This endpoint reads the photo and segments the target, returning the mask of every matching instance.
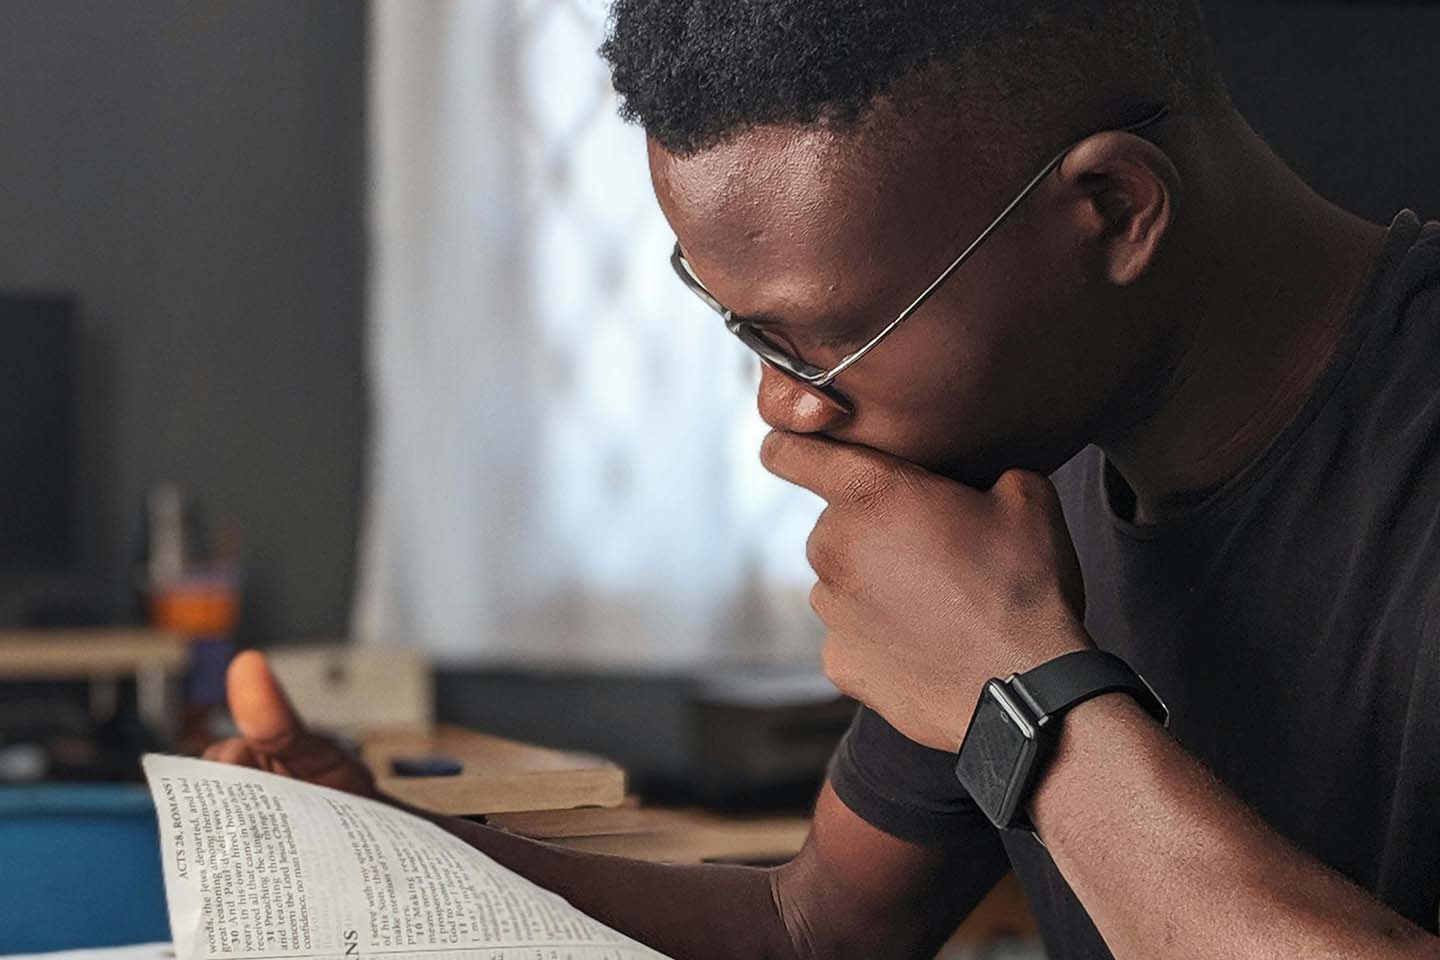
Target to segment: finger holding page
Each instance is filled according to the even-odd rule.
[[[243,739],[233,738],[212,744],[206,748],[203,754],[203,759],[233,765],[254,768],[259,768],[260,764],[250,747]]]
[[[662,955],[581,912],[557,894],[536,885],[435,824],[388,805],[260,771],[153,754],[142,761],[160,822],[160,845],[176,960],[489,960],[666,960]]]
[[[373,795],[374,783],[369,771],[330,739],[307,730],[263,655],[256,651],[244,651],[233,660],[227,674],[227,691],[231,712],[241,736],[239,741],[255,760],[247,764],[238,749],[228,746],[239,758],[237,765],[250,766],[361,795]]]
[[[227,694],[233,718],[243,738],[256,752],[284,760],[288,750],[294,747],[303,732],[303,725],[262,653],[252,650],[242,652],[235,657],[227,671]]]

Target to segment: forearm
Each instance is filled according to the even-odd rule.
[[[595,919],[678,960],[749,957],[759,960],[794,960],[793,949],[771,888],[771,870],[735,866],[661,864],[580,852],[532,840],[471,821],[436,815],[395,803],[431,820],[504,866],[559,895]]]
[[[1125,695],[1110,695],[1085,703],[1067,715],[1060,750],[1035,795],[1031,815],[1056,864],[1096,924],[1117,960],[1247,960],[1251,958],[1440,958],[1440,942],[1274,833]]]

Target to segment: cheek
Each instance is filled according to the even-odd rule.
[[[871,446],[954,477],[982,483],[1008,468],[1053,469],[1084,442],[1115,374],[1115,353],[1102,348],[1096,325],[1104,320],[1065,284],[1029,282],[1016,273],[1007,289],[1014,296],[970,301],[973,312],[928,315],[912,329],[896,331],[897,341],[867,369],[856,368],[850,390],[856,404],[855,415],[837,438]]]
[[[998,378],[986,384],[987,392],[1003,400],[1002,407],[1013,411],[1012,428],[1027,426],[1039,434],[1094,428],[1120,384],[1127,382],[1140,346],[1128,333],[1116,305],[1103,302],[1096,291],[1077,286],[1071,289],[1056,287],[1029,291],[1016,304],[993,345],[991,372]]]
[[[1087,419],[1113,380],[1124,353],[1112,349],[1116,316],[1101,299],[1105,289],[1092,282],[1093,270],[1079,251],[1066,246],[1065,238],[1037,223],[1021,219],[987,259],[974,262],[980,269],[967,292],[965,320],[957,325],[957,351],[964,357],[965,397],[975,404],[979,429],[994,441],[1023,444],[1068,429]]]
[[[963,447],[983,424],[984,394],[972,373],[977,360],[983,357],[984,349],[965,344],[962,338],[949,333],[942,336],[912,337],[881,345],[894,348],[881,357],[878,353],[866,358],[867,369],[854,368],[849,383],[843,385],[855,403],[855,410],[843,429],[831,434],[839,440],[868,446],[929,468],[952,459],[957,445]]]
[[[1011,468],[1023,468],[1049,473],[1093,439],[1115,377],[1115,353],[1097,348],[1096,324],[1103,321],[1083,299],[1072,299],[1028,291],[1005,312],[992,314],[994,325],[976,340],[984,346],[969,368],[971,379],[960,389],[970,415],[963,441],[951,450],[959,462],[971,461],[990,477]]]

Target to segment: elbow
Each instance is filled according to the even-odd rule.
[[[804,905],[804,898],[794,894],[787,867],[779,867],[767,871],[771,905],[777,926],[782,935],[779,939],[775,960],[819,960],[826,955],[821,948],[816,929],[809,914]]]
[[[841,907],[813,882],[808,884],[803,869],[797,870],[793,864],[768,870],[770,896],[779,935],[779,946],[766,954],[778,960],[874,960],[875,956],[901,960],[929,960],[935,956],[936,944],[914,935],[914,928],[901,917],[871,915],[874,922],[856,920],[867,912],[855,909],[853,904]]]

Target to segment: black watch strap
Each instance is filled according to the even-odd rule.
[[[1130,694],[1162,725],[1168,724],[1168,710],[1147,682],[1122,659],[1114,654],[1096,649],[1088,649],[1062,655],[1013,678],[1009,686],[1034,712],[1039,724],[1043,725],[1083,701],[1109,692],[1124,692]]]

